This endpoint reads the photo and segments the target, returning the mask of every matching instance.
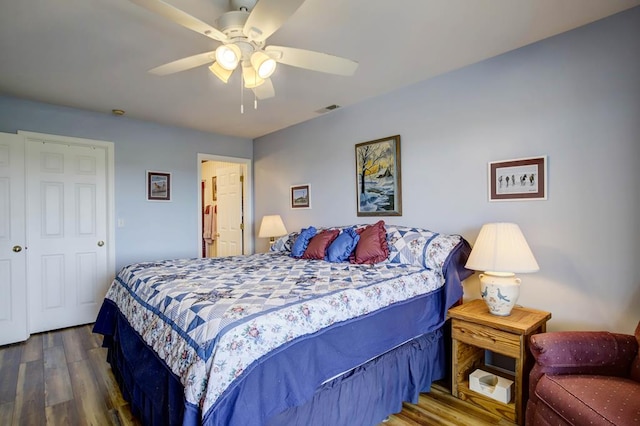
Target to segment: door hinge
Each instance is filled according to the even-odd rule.
[[[240,230],[244,231],[244,223],[241,223],[240,226]]]
[[[243,181],[244,183],[244,177],[245,176],[241,175],[239,176],[241,184]]]

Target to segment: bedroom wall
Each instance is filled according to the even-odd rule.
[[[523,283],[519,304],[552,312],[549,329],[607,329],[631,333],[640,319],[640,191],[640,25],[640,7],[604,20],[339,111],[258,139],[254,143],[255,199],[256,224],[264,214],[281,214],[289,231],[309,225],[331,225],[373,222],[376,218],[357,218],[355,208],[354,144],[396,134],[401,135],[403,217],[385,217],[386,222],[418,226],[442,232],[460,233],[473,244],[483,222],[512,221],[520,225],[540,265],[540,272],[521,276]],[[548,155],[548,197],[547,201],[487,202],[487,162],[528,156]],[[289,209],[289,186],[310,182],[312,210]],[[475,276],[465,282],[465,298],[478,298],[478,280]],[[257,239],[256,248],[266,250],[267,240]]]
[[[198,232],[198,222],[200,215],[197,202],[200,189],[200,178],[197,173],[197,153],[208,154],[250,159],[252,155],[252,140],[202,132],[105,114],[40,103],[9,97],[0,96],[0,132],[13,133],[22,130],[59,135],[110,141],[115,145],[115,217],[124,221],[124,227],[116,227],[116,269],[136,261],[184,257],[195,257],[199,255],[200,239]],[[167,171],[172,173],[172,202],[147,202],[145,188],[146,170]]]

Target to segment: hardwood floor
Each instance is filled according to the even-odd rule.
[[[91,332],[92,324],[77,327],[32,335],[26,342],[0,347],[0,425],[106,425],[141,425],[132,415],[127,403],[123,400],[106,359],[106,350],[101,347],[102,337]]]
[[[102,337],[91,332],[92,324],[32,335],[26,342],[0,347],[0,425],[30,426],[35,425],[75,425],[112,426],[141,425],[132,415],[128,405],[123,399],[106,359],[106,350],[101,347]],[[388,421],[380,425],[387,426],[442,425],[495,425],[506,426],[511,424],[451,396],[445,388],[436,385],[430,393],[421,395],[418,405],[405,404],[403,411],[390,417]]]
[[[389,420],[379,426],[410,426],[420,425],[457,426],[461,425],[486,426],[494,425],[503,426],[514,426],[514,423],[509,422],[466,402],[452,396],[448,390],[434,383],[430,392],[421,394],[417,405],[405,403],[401,412],[390,416]]]

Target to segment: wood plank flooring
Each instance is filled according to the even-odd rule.
[[[92,324],[33,335],[25,342],[0,347],[0,425],[33,426],[48,425],[137,426],[141,423],[132,416],[128,404],[123,399],[106,359],[106,350],[101,348],[102,336],[91,333]],[[403,411],[390,417],[382,426],[443,425],[511,426],[511,424],[454,397],[443,387],[435,385],[430,393],[421,395],[417,405],[405,404]]]
[[[419,425],[458,426],[462,425],[485,426],[497,425],[502,426],[516,426],[512,423],[498,417],[473,405],[452,396],[449,390],[435,383],[430,392],[421,394],[417,405],[405,403],[401,412],[390,416],[388,421],[378,426],[412,426]]]
[[[102,337],[91,332],[92,324],[32,335],[26,342],[0,347],[0,425],[32,426],[51,425],[85,425],[102,426],[141,425],[132,415],[127,404],[123,399],[106,360],[106,349],[101,348]]]

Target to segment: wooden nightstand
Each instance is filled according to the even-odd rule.
[[[524,411],[528,395],[528,376],[534,360],[529,351],[529,336],[546,331],[546,323],[551,317],[551,313],[527,308],[515,307],[509,316],[503,317],[490,314],[484,300],[478,299],[450,309],[448,314],[452,321],[452,395],[472,403],[518,424],[524,424]],[[468,376],[477,368],[496,373],[513,380],[514,384],[511,402],[506,404],[470,390]],[[515,371],[513,376],[506,375],[502,372],[497,372],[484,364],[485,349],[515,359]]]

